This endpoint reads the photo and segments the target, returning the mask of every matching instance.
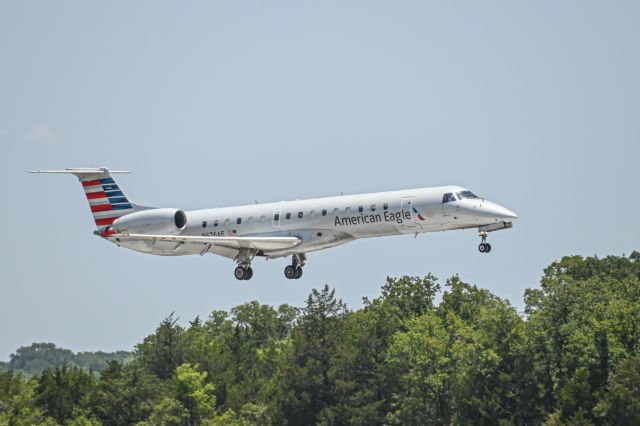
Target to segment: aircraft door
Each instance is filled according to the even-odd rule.
[[[407,231],[412,231],[416,229],[417,225],[413,209],[414,197],[410,196],[411,197],[403,197],[401,201],[401,208],[402,222],[401,229]]]
[[[279,210],[274,210],[273,215],[272,227],[280,227],[280,219],[281,211]]]

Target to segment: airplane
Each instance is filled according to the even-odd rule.
[[[255,256],[270,259],[292,256],[291,264],[285,267],[284,274],[287,279],[300,279],[309,252],[330,248],[361,238],[423,233],[473,228],[477,227],[481,241],[477,249],[482,253],[489,253],[492,247],[487,241],[487,233],[510,228],[518,217],[514,212],[498,204],[477,196],[467,189],[454,185],[318,198],[186,211],[178,208],[158,208],[138,205],[127,197],[112,175],[131,172],[125,171],[113,171],[103,168],[68,168],[60,170],[28,170],[29,173],[73,174],[78,178],[86,195],[97,229],[94,234],[118,246],[145,253],[165,256],[217,254],[231,259],[238,264],[233,273],[237,280],[249,280],[254,275],[251,265]]]

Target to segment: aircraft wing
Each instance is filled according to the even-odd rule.
[[[240,249],[244,248],[267,251],[292,248],[300,244],[302,240],[296,237],[240,237],[222,236],[218,237],[208,236],[187,236],[165,235],[129,234],[112,234],[106,238],[122,241],[154,241],[185,243],[193,243],[208,244],[235,249]]]

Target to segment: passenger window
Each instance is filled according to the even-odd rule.
[[[291,213],[286,213],[285,219],[286,218],[288,221],[291,217]]]
[[[230,224],[230,219],[228,218],[226,219],[225,220],[224,225],[227,226]]]
[[[219,220],[214,220],[214,224],[213,225],[214,227],[218,227],[219,222],[217,221]]]
[[[298,212],[298,217],[299,219],[303,218],[303,212]]]
[[[278,213],[274,214],[274,219],[275,221],[279,221],[280,217],[280,215],[281,214]]]
[[[311,210],[309,213],[309,214],[312,218],[315,214],[315,210]]]
[[[371,210],[372,212],[376,210],[376,205],[374,204],[371,205]]]
[[[239,216],[239,219],[238,217],[236,222],[239,226],[241,224],[242,220]]]
[[[205,228],[206,228],[207,224],[207,221],[203,221],[202,223],[202,227]]]
[[[326,216],[327,215],[327,211],[328,210],[324,209],[322,211],[322,216]]]
[[[362,213],[364,209],[363,210],[363,206],[359,206],[358,209],[359,212]]]
[[[388,210],[388,203],[384,203],[383,206],[383,210],[386,210],[384,211]]]

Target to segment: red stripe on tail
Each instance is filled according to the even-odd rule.
[[[91,211],[94,212],[99,212],[112,210],[112,206],[109,204],[103,204],[101,205],[95,205],[91,206]]]
[[[82,183],[83,187],[92,186],[101,185],[100,180],[91,180],[89,181],[83,181]]]
[[[95,220],[97,226],[111,225],[118,217],[112,217],[108,218],[100,218]]]
[[[88,199],[107,198],[107,196],[105,192],[103,191],[100,191],[96,192],[86,193]]]

